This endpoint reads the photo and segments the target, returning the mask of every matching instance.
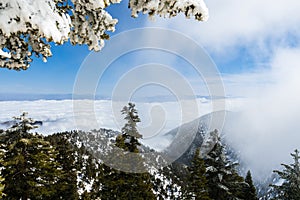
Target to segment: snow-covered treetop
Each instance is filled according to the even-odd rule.
[[[104,40],[109,38],[107,31],[115,31],[115,26],[118,20],[113,18],[108,12],[103,9],[113,3],[118,3],[122,0],[25,0],[1,0],[0,5],[0,67],[12,69],[16,70],[27,69],[31,63],[33,55],[40,57],[46,62],[48,57],[52,55],[50,47],[50,41],[60,45],[69,40],[73,45],[78,44],[85,44],[89,46],[89,50],[99,51],[104,45]],[[172,17],[181,12],[187,17],[194,16],[196,20],[203,21],[208,20],[208,10],[203,0],[129,0],[129,6],[132,11],[132,16],[137,17],[139,12],[147,13],[151,16],[157,15],[166,17],[167,16]]]
[[[38,126],[36,125],[34,125],[36,121],[31,118],[29,118],[27,117],[28,113],[27,112],[23,112],[19,117],[13,117],[15,121],[16,120],[17,121],[15,125],[14,125],[6,131],[11,132],[19,132],[19,131],[23,133],[29,133],[27,132],[33,129],[38,128]]]
[[[128,106],[124,106],[122,110],[121,111],[122,114],[126,116],[123,118],[127,121],[122,129],[122,134],[129,135],[127,136],[131,137],[141,138],[143,136],[138,133],[137,124],[138,123],[140,122],[140,118],[139,118],[137,110],[135,108],[135,104],[131,103],[128,103]]]

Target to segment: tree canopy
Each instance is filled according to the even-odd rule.
[[[27,117],[25,112],[19,117],[14,117],[17,121],[15,125],[0,135],[0,140],[3,145],[1,147],[1,152],[5,152],[1,160],[2,169],[1,173],[4,179],[4,199],[51,199],[57,192],[63,188],[63,185],[58,185],[59,181],[62,179],[63,173],[61,164],[55,161],[58,153],[54,147],[49,142],[44,140],[42,136],[29,133],[30,130],[37,127],[31,124],[35,121],[32,119]]]
[[[137,124],[140,120],[134,103],[130,103],[121,110],[124,116],[125,122],[121,132],[103,129],[88,131],[75,131],[59,133],[45,136],[32,132],[36,126],[36,121],[27,117],[27,112],[15,118],[15,123],[12,127],[0,132],[0,199],[7,199],[112,199],[199,199],[203,200],[216,199],[232,199],[257,200],[256,193],[249,171],[245,180],[241,177],[235,167],[237,163],[232,163],[226,155],[225,149],[216,130],[208,136],[217,138],[215,144],[211,138],[204,141],[210,143],[201,147],[213,146],[212,150],[203,156],[199,147],[193,152],[193,159],[187,164],[176,161],[170,165],[162,168],[157,165],[153,166],[148,165],[142,154],[155,151],[138,142],[142,136],[137,129]],[[103,142],[122,150],[122,154],[112,154],[111,159],[116,159],[121,164],[139,173],[126,172],[110,166],[98,157],[97,151],[104,154],[111,150]],[[297,181],[299,168],[298,153],[294,153],[295,163],[293,166],[293,176],[289,176],[293,181]],[[128,154],[135,154],[134,161]],[[293,186],[294,182],[286,182]],[[97,144],[95,150],[93,144]]]

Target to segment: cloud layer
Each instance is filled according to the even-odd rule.
[[[105,100],[98,100],[94,101],[88,100],[39,100],[37,101],[0,101],[0,123],[11,121],[13,116],[18,116],[24,111],[29,113],[29,117],[39,121],[43,121],[43,126],[36,130],[39,132],[45,134],[50,134],[52,133],[77,129],[88,130],[102,128],[108,128],[116,130],[120,130],[124,124],[124,121],[120,111],[127,104],[124,102],[117,102],[112,104],[111,101]],[[164,133],[184,123],[191,121],[195,118],[195,113],[197,117],[210,113],[213,109],[211,101],[203,98],[197,100],[198,111],[194,110],[188,110],[191,100],[187,100],[180,103],[175,101],[173,102],[158,102],[148,103],[138,102],[136,105],[138,111],[142,122],[139,125],[139,130],[143,132],[153,125],[152,130],[148,130],[144,136],[145,139],[152,137],[154,135],[147,135],[147,133],[153,133],[157,134]],[[181,106],[185,106],[187,110],[184,118]],[[88,108],[92,103],[94,106],[94,110],[90,111]],[[73,107],[75,104],[80,106],[74,110]],[[156,127],[157,123],[160,127]],[[230,104],[231,108],[234,105]]]

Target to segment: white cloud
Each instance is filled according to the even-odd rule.
[[[262,47],[266,41],[272,40],[276,40],[277,42],[286,40],[285,34],[289,33],[297,36],[299,32],[300,12],[299,14],[300,1],[294,0],[280,0],[276,1],[270,0],[254,0],[250,1],[230,0],[225,0],[221,2],[217,0],[210,0],[206,2],[210,12],[210,17],[208,21],[200,23],[194,20],[188,20],[183,17],[176,17],[172,19],[165,19],[157,18],[155,22],[148,22],[148,26],[156,26],[165,27],[177,30],[188,35],[210,49],[213,49],[228,54],[232,52],[227,49],[237,45],[248,46],[254,45],[258,48]]]
[[[232,119],[231,127],[227,133],[228,141],[237,149],[241,152],[241,155],[245,162],[253,171],[255,177],[264,178],[272,172],[272,170],[280,168],[280,163],[290,163],[291,161],[289,154],[295,149],[300,149],[300,126],[299,122],[300,116],[300,81],[299,77],[300,71],[300,49],[278,49],[271,63],[272,69],[267,73],[263,73],[268,76],[254,75],[252,77],[260,77],[263,81],[268,79],[273,81],[272,83],[261,85],[257,88],[251,88],[256,90],[254,94],[242,107],[242,114],[236,118]]]

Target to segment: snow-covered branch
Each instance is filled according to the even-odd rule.
[[[42,57],[46,63],[48,57],[52,55],[50,47],[50,41],[58,44],[62,44],[70,39],[73,44],[87,44],[91,50],[100,50],[104,44],[103,40],[108,37],[105,31],[114,31],[117,20],[112,18],[108,12],[102,10],[111,3],[115,3],[119,1],[90,0],[88,4],[82,0],[74,0],[70,1],[64,0],[2,0],[0,4],[0,67],[2,67],[16,70],[27,69],[32,61],[32,56]]]
[[[192,16],[197,20],[202,21],[206,21],[208,18],[208,10],[203,0],[143,0],[145,1],[139,0],[130,0],[129,4],[129,8],[131,8],[133,17],[137,17],[139,12],[141,12],[145,14],[148,13],[150,17],[156,15],[158,15],[164,17],[173,17],[177,15],[179,13],[183,12],[188,19]]]

